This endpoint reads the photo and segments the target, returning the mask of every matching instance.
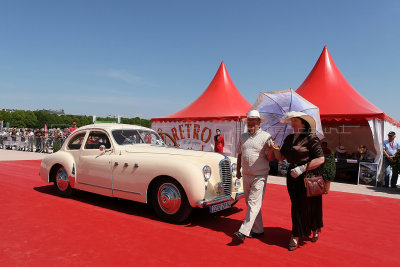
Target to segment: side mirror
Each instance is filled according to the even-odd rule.
[[[101,152],[105,151],[105,145],[101,145],[99,148],[99,149]]]

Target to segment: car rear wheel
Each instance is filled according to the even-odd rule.
[[[70,185],[68,174],[63,166],[59,166],[55,173],[54,185],[58,194],[65,197],[71,196],[71,195],[73,191],[72,187]]]
[[[182,222],[187,219],[191,212],[192,208],[189,203],[186,195],[181,185],[173,179],[164,177],[156,181],[156,182],[152,189],[151,200],[152,205],[157,215],[164,220],[176,223]]]

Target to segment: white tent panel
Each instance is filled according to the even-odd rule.
[[[375,118],[373,119],[368,121],[372,134],[374,145],[376,152],[375,163],[379,164],[378,165],[377,170],[377,177],[378,181],[382,182],[383,180],[383,140],[384,126],[384,122]]]
[[[376,163],[378,163],[378,181],[379,181],[383,182],[384,174],[384,168],[383,163],[384,165],[383,150],[383,142],[387,139],[387,135],[390,131],[394,131],[396,134],[400,134],[400,127],[397,126],[387,121],[378,120],[377,118],[368,121],[368,122],[372,132],[373,136],[374,143],[375,149],[377,152],[375,160]],[[398,184],[400,184],[400,180],[399,179]]]
[[[236,148],[240,135],[243,131],[244,127],[244,123],[240,121],[222,121],[217,120],[213,121],[193,121],[189,122],[185,121],[169,122],[152,122],[152,129],[156,131],[160,131],[170,134],[177,142],[181,148],[205,151],[214,151],[214,137],[216,133],[216,129],[220,129],[223,136],[225,144],[224,149],[224,154],[230,156],[236,156]]]

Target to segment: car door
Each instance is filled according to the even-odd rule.
[[[77,176],[76,180],[80,189],[108,196],[112,196],[112,171],[111,166],[113,151],[109,136],[104,130],[91,130],[85,142],[85,144],[81,149],[77,165]],[[101,152],[100,147],[104,148]]]
[[[153,167],[155,159],[154,155],[147,153],[146,148],[148,147],[147,143],[152,143],[156,138],[155,134],[150,131],[132,130],[130,131],[124,131],[124,136],[130,136],[130,140],[135,140],[135,142],[131,142],[126,145],[122,145],[122,153],[114,156],[112,170],[113,168],[113,196],[141,202],[146,202],[146,194],[149,178],[154,177],[152,172],[158,171]],[[114,138],[117,133],[113,132]],[[117,137],[117,139],[123,139]]]
[[[82,149],[83,145],[87,132],[88,131],[82,130],[78,131],[73,132],[71,137],[67,145],[66,146],[66,151],[74,158],[74,162],[78,162],[79,160],[79,156],[81,152],[81,147]]]

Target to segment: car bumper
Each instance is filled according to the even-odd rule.
[[[229,201],[232,203],[233,203],[242,198],[244,198],[244,194],[243,192],[239,192],[235,194],[235,197],[229,195],[216,198],[212,200],[203,201],[197,202],[197,204],[196,206],[200,208],[204,208],[220,203],[224,202]]]

